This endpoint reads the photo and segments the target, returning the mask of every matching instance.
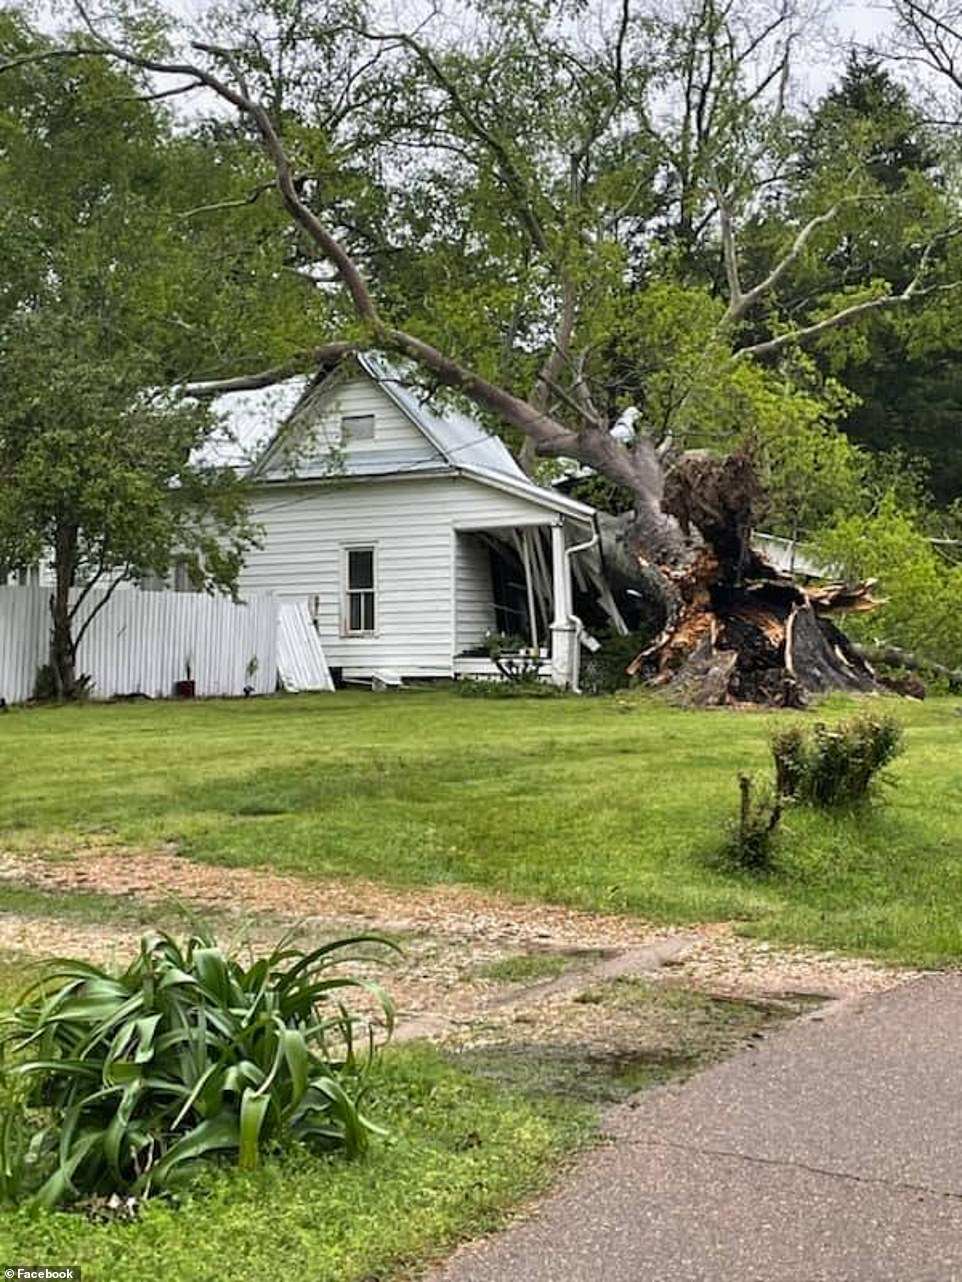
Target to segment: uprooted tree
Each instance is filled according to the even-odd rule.
[[[82,34],[39,56],[118,59],[143,77],[145,96],[210,93],[233,113],[233,129],[261,148],[272,176],[227,206],[262,199],[270,184],[301,236],[292,254],[308,286],[325,292],[328,328],[314,349],[273,370],[206,381],[207,393],[263,386],[297,369],[366,348],[386,350],[409,364],[428,385],[467,399],[516,438],[528,469],[545,459],[576,460],[607,479],[627,500],[628,512],[605,525],[606,552],[660,618],[659,636],[631,667],[704,703],[740,699],[794,702],[807,690],[872,688],[875,677],[831,619],[835,612],[872,606],[866,585],[805,592],[754,553],[749,538],[763,496],[750,449],[691,450],[700,418],[737,419],[741,408],[772,391],[768,367],[873,315],[909,308],[949,288],[943,248],[955,230],[946,209],[925,204],[914,187],[896,197],[879,189],[856,140],[849,154],[831,156],[801,188],[786,186],[794,164],[790,84],[793,52],[806,38],[802,5],[751,0],[691,0],[671,15],[621,0],[579,18],[563,4],[510,3],[467,10],[453,39],[437,14],[410,29],[376,30],[362,5],[275,0],[243,4],[187,53],[148,51],[77,4]],[[781,288],[813,257],[827,259],[868,217],[898,225],[914,255],[904,278],[820,291],[788,316],[780,310]],[[627,403],[640,409],[633,426],[610,430]],[[748,263],[741,232],[757,231]],[[668,263],[669,285],[651,282]]]

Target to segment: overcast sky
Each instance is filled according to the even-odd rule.
[[[837,33],[837,40],[821,65],[803,69],[796,64],[796,69],[809,90],[816,96],[827,88],[834,78],[834,70],[844,59],[851,44],[874,44],[890,30],[892,23],[892,14],[884,3],[863,3],[854,1],[850,3],[833,3],[828,21]]]
[[[885,30],[890,22],[890,15],[882,6],[862,3],[854,3],[839,7],[835,20],[844,27],[857,39],[867,40]]]
[[[796,65],[795,69],[804,98],[819,97],[836,78],[837,69],[843,63],[849,47],[854,43],[872,44],[890,29],[892,20],[888,5],[882,0],[873,3],[862,0],[826,0],[826,10],[831,14],[827,21],[836,38],[828,41],[825,54],[806,66]],[[189,20],[198,18],[211,4],[213,0],[159,0],[167,9]],[[413,0],[382,0],[384,10],[410,9]],[[457,0],[444,0],[443,10],[449,14],[457,11]],[[38,0],[41,13],[46,9],[50,0]],[[62,20],[65,5],[59,4],[57,17]],[[110,7],[101,0],[101,8],[105,11]]]

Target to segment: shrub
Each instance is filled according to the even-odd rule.
[[[37,702],[54,702],[61,696],[57,684],[56,675],[53,668],[49,663],[37,667],[32,698]],[[89,697],[93,688],[93,678],[88,674],[79,674],[77,678],[75,697],[81,699]]]
[[[819,722],[808,733],[796,726],[776,734],[772,744],[778,795],[822,807],[844,806],[858,803],[867,797],[879,772],[901,752],[903,731],[896,718],[886,715],[875,717],[863,713],[831,728]]]
[[[487,632],[478,649],[483,653],[495,659],[504,653],[518,653],[523,651],[531,644],[523,635],[515,633]]]
[[[726,862],[747,871],[760,872],[769,870],[772,864],[775,839],[781,816],[781,800],[779,794],[764,789],[758,796],[753,797],[753,779],[747,775],[740,775],[739,779],[740,795],[740,807],[738,823],[733,825],[729,840],[723,851]]]
[[[580,683],[583,692],[591,694],[608,694],[630,687],[634,682],[626,673],[627,665],[652,642],[653,632],[649,629],[630,633],[626,635],[614,634],[602,639],[600,648],[593,654],[583,654],[581,666]]]
[[[358,960],[353,945],[388,942],[372,935],[340,940],[306,953],[283,940],[273,952],[246,965],[222,951],[208,935],[197,934],[181,945],[165,934],[145,937],[136,960],[120,975],[77,960],[58,961],[2,1022],[0,1040],[4,1061],[0,1118],[0,1163],[5,1196],[53,1206],[80,1196],[119,1192],[142,1196],[167,1189],[203,1160],[231,1154],[242,1169],[254,1169],[266,1147],[292,1140],[353,1155],[363,1150],[374,1127],[360,1111],[375,1047],[371,1024],[360,1052],[355,1044],[358,1020],[343,1003],[345,992],[362,987],[373,992],[389,1036],[393,1021],[392,1005],[378,987],[336,970],[341,963]]]

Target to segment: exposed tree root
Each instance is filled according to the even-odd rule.
[[[875,691],[881,686],[872,667],[831,619],[830,615],[875,608],[871,583],[805,589],[779,572],[751,549],[750,538],[759,491],[750,459],[742,453],[719,459],[701,452],[684,457],[666,482],[663,506],[690,539],[695,528],[703,539],[684,568],[657,567],[675,588],[678,603],[656,640],[629,665],[627,673],[669,688],[680,700],[700,707],[747,702],[789,707],[803,707],[806,694],[835,691]]]

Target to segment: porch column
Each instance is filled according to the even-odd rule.
[[[536,651],[539,647],[539,640],[537,610],[537,605],[532,574],[531,555],[531,532],[526,528],[521,533],[519,537],[516,533],[515,537],[519,544],[521,549],[528,610],[529,636],[530,644]]]
[[[577,643],[574,624],[570,621],[572,598],[569,563],[565,554],[566,544],[564,524],[560,522],[551,527],[553,607],[553,618],[551,626],[551,680],[558,686],[567,687],[572,684],[575,658],[574,648]]]

